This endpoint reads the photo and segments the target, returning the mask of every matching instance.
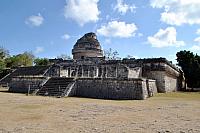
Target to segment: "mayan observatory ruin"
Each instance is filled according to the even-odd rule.
[[[131,59],[113,60],[106,60],[103,54],[103,51],[95,33],[87,33],[77,41],[72,49],[73,59],[69,60],[57,59],[50,59],[51,65],[47,66],[41,66],[21,67],[17,68],[12,72],[3,78],[0,82],[3,85],[8,85],[10,92],[17,92],[43,96],[66,97],[70,96],[106,99],[145,99],[152,96],[156,93],[161,93],[177,91],[183,87],[183,72],[179,69],[169,61],[164,58]]]

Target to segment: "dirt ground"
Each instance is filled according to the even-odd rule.
[[[110,133],[125,133],[129,132],[134,133],[175,133],[200,133],[200,93],[177,93],[159,94],[146,100],[104,100],[72,97],[68,98],[58,98],[35,96],[27,96],[23,94],[7,93],[1,90],[0,93],[0,133],[31,133],[42,132],[53,133],[62,132],[66,133],[70,132],[75,133],[79,132],[84,133],[103,133],[101,132]]]

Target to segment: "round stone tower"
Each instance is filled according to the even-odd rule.
[[[96,34],[91,32],[92,33],[88,33],[84,35],[84,36],[77,40],[77,41],[72,50],[73,58],[74,59],[83,59],[89,57],[103,57],[103,51],[101,49],[100,43],[98,42]]]

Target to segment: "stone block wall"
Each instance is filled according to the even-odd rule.
[[[143,76],[149,79],[153,79],[156,80],[157,91],[160,92],[165,92],[165,71],[148,71],[150,72],[143,73]]]
[[[179,82],[181,81],[177,80],[180,78],[180,73],[178,69],[173,67],[173,66],[166,62],[157,62],[149,63],[150,62],[146,63],[143,66],[142,76],[149,79],[153,79],[156,80],[156,84],[158,89],[158,92],[164,93],[166,92],[170,92],[178,90],[179,86]]]
[[[48,71],[44,74],[44,76],[55,77],[61,76],[60,75],[60,68],[61,67],[57,66],[54,65],[50,67]]]
[[[61,69],[60,72],[60,77],[69,77],[68,73],[68,69]]]
[[[118,80],[114,78],[107,79],[95,78],[93,79],[89,78],[85,79],[81,78],[82,79],[77,79],[75,87],[75,96],[82,97],[96,98],[105,99],[139,99],[137,100],[145,99],[148,97],[148,93],[146,83],[146,79],[130,79]]]
[[[128,71],[128,78],[140,78],[141,76],[141,67],[136,67],[134,68],[129,68]]]
[[[156,80],[147,79],[146,82],[148,94],[150,96],[152,96],[157,93],[157,91]]]
[[[178,89],[178,83],[177,78],[175,78],[169,75],[165,75],[164,79],[165,77],[165,91],[167,92],[171,92],[179,90]]]
[[[156,84],[157,86],[158,92],[164,93],[166,92],[170,92],[178,90],[179,86],[178,85],[178,77],[173,76],[168,74],[167,72],[163,71],[151,71],[147,73],[146,72],[145,77],[156,80]]]
[[[46,79],[45,77],[13,77],[9,85],[9,91],[11,92],[24,93],[28,93],[29,87],[30,89],[30,93],[39,88],[40,86]]]

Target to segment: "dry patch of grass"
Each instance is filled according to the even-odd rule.
[[[199,99],[200,101],[200,92],[171,92],[169,93],[159,93],[155,95],[155,97],[160,98],[179,98],[189,100],[198,100]]]
[[[200,133],[200,93],[180,92],[157,94],[153,97],[149,98],[146,100],[110,100],[96,99],[72,97],[64,98],[58,98],[35,96],[28,96],[20,94],[0,92],[0,132],[18,132],[26,133],[45,132],[51,133],[58,132],[86,132],[84,133],[95,132],[117,133],[120,132],[145,132],[161,133],[172,132],[183,132]]]
[[[26,105],[20,105],[15,108],[19,109],[39,109],[43,107],[43,105],[30,105],[24,104]]]
[[[36,120],[40,120],[44,117],[41,115],[29,115],[25,116],[20,116],[22,117],[18,118],[18,121],[31,121]]]

